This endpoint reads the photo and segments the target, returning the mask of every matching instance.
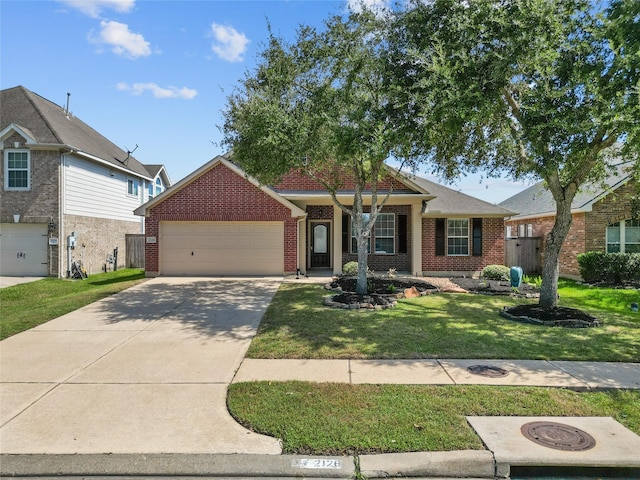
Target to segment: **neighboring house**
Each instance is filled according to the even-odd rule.
[[[0,91],[1,120],[0,125],[3,165],[0,175],[1,188],[0,215],[0,274],[6,276],[66,276],[72,260],[81,260],[89,274],[114,267],[106,261],[118,248],[118,267],[125,264],[125,234],[143,234],[144,221],[132,213],[135,209],[171,185],[164,167],[158,165],[146,166],[63,108],[21,86]],[[70,247],[75,240],[75,248]]]
[[[218,156],[135,211],[145,218],[146,252],[146,272],[148,276],[165,275],[278,275],[319,271],[341,273],[344,263],[357,259],[349,216],[333,203],[328,192],[310,178],[297,173],[288,174],[277,186],[268,187],[249,177],[226,157]],[[370,246],[369,266],[372,270],[386,273],[390,268],[418,275],[476,274],[487,264],[503,264],[504,219],[514,213],[410,174],[403,174],[394,179],[389,168],[389,176],[379,184],[380,198],[391,189],[391,196],[373,228]],[[344,204],[351,205],[354,191],[346,189],[336,195]],[[370,204],[370,193],[364,200]]]
[[[624,165],[618,165],[615,172],[603,182],[584,185],[579,191],[572,203],[572,224],[561,251],[560,258],[560,275],[578,279],[580,274],[576,255],[590,251],[623,252],[640,252],[640,219],[632,219],[632,201],[634,196],[638,194],[638,186]],[[506,227],[505,234],[507,238],[539,237],[542,242],[540,255],[544,256],[544,241],[551,230],[555,221],[556,204],[550,191],[544,187],[542,181],[498,204],[500,206],[519,213],[505,222]]]

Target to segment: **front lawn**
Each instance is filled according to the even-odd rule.
[[[240,423],[254,431],[282,439],[284,453],[331,455],[418,451],[446,451],[484,448],[481,440],[467,422],[464,416],[610,416],[636,433],[640,435],[640,391],[585,392],[580,393],[562,389],[522,387],[394,385],[354,385],[325,383],[319,384],[300,382],[256,382],[229,385],[228,409]]]
[[[108,296],[119,292],[145,280],[144,271],[139,269],[124,269],[113,272],[93,275],[83,280],[73,280],[53,278],[47,278],[37,281],[0,289],[0,340],[24,331]]]
[[[562,305],[586,310],[600,319],[604,326],[584,329],[554,328],[523,324],[506,320],[497,314],[504,306],[534,301],[501,296],[466,294],[437,294],[399,302],[395,308],[379,311],[353,311],[328,308],[322,305],[322,297],[331,293],[319,285],[288,283],[282,285],[268,309],[247,355],[251,358],[355,358],[382,359],[460,358],[567,360],[639,362],[640,358],[640,314],[631,311],[628,306],[640,296],[639,291],[589,287],[561,279],[559,292]]]

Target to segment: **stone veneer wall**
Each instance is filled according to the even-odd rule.
[[[107,256],[113,254],[114,249],[118,247],[118,268],[125,268],[126,258],[126,234],[139,234],[143,232],[139,222],[130,222],[72,215],[64,215],[64,225],[68,236],[74,231],[77,239],[77,246],[72,251],[72,258],[82,260],[84,266],[90,275],[102,272],[106,267],[109,272],[113,269],[113,264],[107,264]],[[60,240],[61,262],[61,276],[66,276],[67,266],[66,238]]]

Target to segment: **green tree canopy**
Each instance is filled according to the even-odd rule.
[[[380,179],[389,174],[384,162],[391,156],[402,152],[404,139],[393,120],[393,98],[386,89],[388,83],[387,36],[383,21],[368,11],[345,18],[338,16],[330,18],[321,32],[307,26],[300,29],[295,42],[289,44],[271,33],[268,44],[260,56],[257,68],[249,73],[230,97],[224,115],[224,144],[232,150],[234,159],[247,173],[268,184],[275,184],[284,175],[293,170],[300,170],[323,184],[332,196],[334,203],[351,215],[357,242],[359,270],[358,293],[366,293],[367,248],[370,231],[389,194],[378,197],[377,186]],[[340,203],[336,194],[347,178],[355,184],[353,205]],[[370,195],[370,215],[363,215],[364,200]]]
[[[560,250],[571,224],[571,203],[580,186],[605,176],[614,144],[617,158],[637,158],[640,136],[638,90],[640,75],[638,41],[639,24],[638,2],[631,0],[614,0],[604,11],[585,0],[519,0],[499,2],[492,0],[441,0],[425,1],[415,0],[399,16],[394,33],[393,63],[404,94],[403,102],[412,113],[412,144],[416,155],[429,159],[441,174],[452,178],[464,171],[481,169],[491,174],[508,174],[514,178],[531,177],[544,179],[556,202],[556,222],[546,241],[540,305],[556,307]]]

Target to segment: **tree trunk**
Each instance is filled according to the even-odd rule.
[[[363,204],[361,195],[358,191],[354,197],[354,203],[352,211],[352,220],[354,227],[354,231],[356,239],[358,260],[358,273],[356,287],[356,293],[363,295],[368,293],[367,279],[368,261],[368,247],[369,237],[367,228],[363,213]]]
[[[546,239],[544,249],[544,259],[542,273],[542,282],[540,293],[539,306],[546,308],[555,308],[558,304],[558,293],[559,261],[561,248],[568,233],[572,222],[571,207],[571,203],[575,194],[571,195],[565,195],[560,200],[556,198],[556,219],[553,227]],[[560,197],[554,194],[554,197]]]

